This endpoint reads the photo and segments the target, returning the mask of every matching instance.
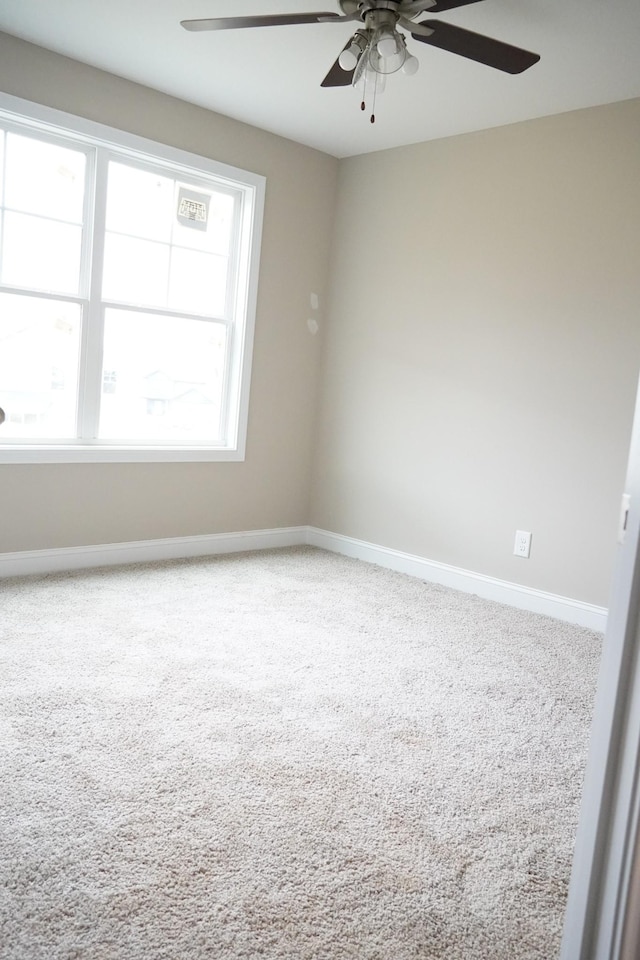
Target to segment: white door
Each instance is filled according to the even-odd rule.
[[[638,832],[639,815],[640,675],[638,656],[640,648],[640,391],[636,407],[614,572],[582,802],[560,960],[638,960],[640,956],[640,842]]]

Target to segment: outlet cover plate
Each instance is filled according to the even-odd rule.
[[[514,552],[513,550],[515,556],[523,558],[530,558],[531,542],[532,536],[531,532],[517,530],[515,535]]]

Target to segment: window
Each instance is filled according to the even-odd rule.
[[[0,95],[0,405],[6,416],[0,427],[0,462],[111,460],[242,459],[244,452],[264,183],[264,178]]]

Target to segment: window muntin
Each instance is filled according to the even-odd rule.
[[[107,143],[103,127],[80,120],[77,124],[101,135],[95,138],[71,123],[62,131],[39,119],[20,122],[2,111],[3,101],[16,99],[0,95],[0,304],[0,403],[8,417],[0,431],[0,462],[20,461],[20,450],[45,456],[26,456],[24,460],[43,459],[185,459],[238,459],[243,457],[264,182],[261,178],[113,131]],[[49,328],[63,313],[71,330],[63,358]],[[10,352],[4,343],[5,333],[15,337],[15,317],[34,314]],[[38,342],[29,374],[16,368],[27,366],[25,341]],[[19,411],[16,395],[21,382],[25,386]],[[14,357],[12,379],[4,376]]]

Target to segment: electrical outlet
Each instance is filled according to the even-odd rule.
[[[532,534],[529,532],[517,530],[515,536],[514,555],[523,558],[529,558],[530,556]]]

